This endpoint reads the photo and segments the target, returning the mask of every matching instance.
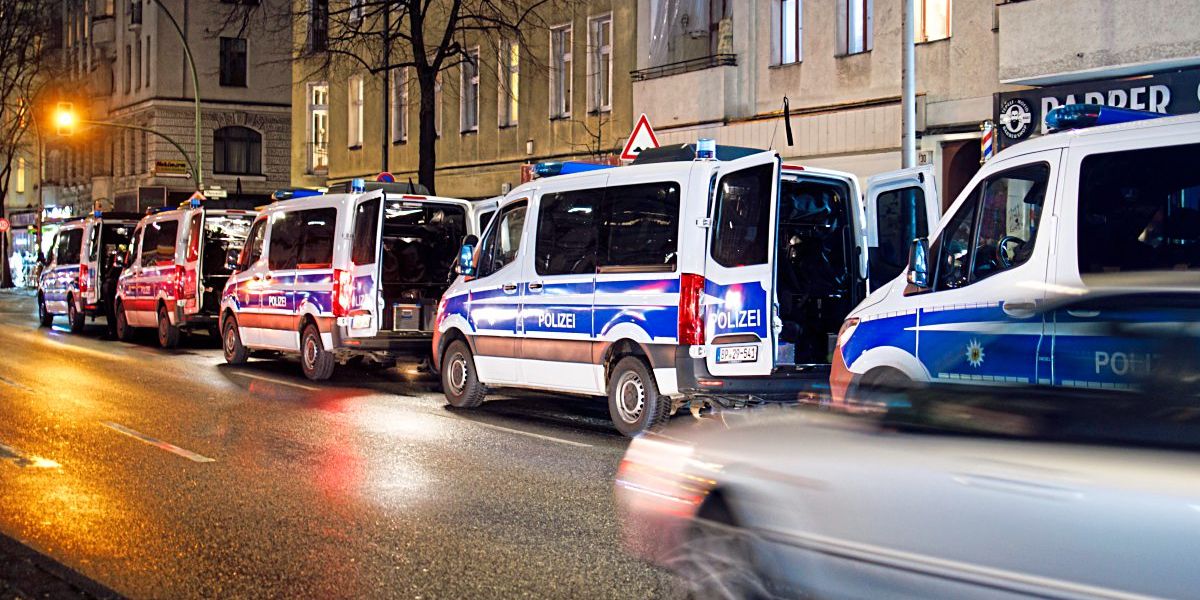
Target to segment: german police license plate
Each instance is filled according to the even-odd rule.
[[[717,363],[732,363],[753,362],[757,361],[758,346],[754,345],[748,346],[723,346],[718,348],[717,359]]]

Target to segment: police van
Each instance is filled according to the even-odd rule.
[[[790,398],[827,389],[833,341],[845,315],[867,294],[868,262],[891,256],[881,252],[928,230],[930,221],[901,223],[899,211],[864,210],[858,181],[852,174],[782,164],[777,153],[745,148],[689,144],[645,151],[632,165],[553,176],[553,164],[540,172],[545,176],[510,191],[482,239],[470,239],[460,257],[462,276],[448,289],[439,304],[434,354],[449,404],[460,408],[480,405],[490,387],[519,387],[608,397],[610,416],[619,430],[630,435],[659,425],[684,404],[729,406],[772,397]],[[895,203],[923,202],[905,213],[936,219],[931,179],[923,169],[890,175],[884,186],[900,191],[910,178],[921,193],[895,192]],[[890,220],[887,227],[868,226],[868,218]]]
[[[1098,388],[1125,387],[1129,382],[1128,360],[1111,360],[1114,350],[1104,332],[1105,311],[1051,310],[1044,308],[1097,283],[1095,278],[1111,273],[1136,274],[1154,271],[1197,272],[1200,262],[1200,116],[1166,117],[1087,105],[1069,105],[1049,114],[1048,125],[1063,131],[1020,143],[999,153],[981,169],[955,201],[932,238],[914,240],[905,273],[870,295],[845,321],[838,340],[832,384],[835,401],[870,395],[872,390],[925,383],[1022,384]]]
[[[38,315],[40,326],[49,327],[55,315],[67,315],[70,331],[77,333],[82,331],[87,317],[105,314],[107,308],[101,292],[101,284],[113,264],[113,257],[122,256],[127,252],[133,230],[139,218],[138,214],[95,211],[92,215],[65,221],[58,231],[50,253],[45,259],[38,285]]]
[[[178,207],[154,210],[141,219],[133,235],[133,244],[116,290],[116,336],[125,342],[133,338],[135,328],[156,328],[158,342],[164,348],[173,348],[179,343],[181,331],[200,329],[216,333],[220,293],[231,273],[232,264],[240,252],[256,212],[251,201],[215,200],[192,200]]]
[[[253,349],[299,353],[304,374],[312,380],[329,379],[337,364],[357,359],[386,365],[401,357],[425,358],[429,353],[435,306],[453,277],[460,245],[467,236],[477,235],[495,211],[496,200],[472,201],[423,195],[409,185],[392,183],[367,185],[356,179],[350,193],[301,195],[266,206],[249,231],[249,238],[221,298],[221,329],[225,359],[232,364],[244,363]]]

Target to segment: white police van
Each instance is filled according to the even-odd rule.
[[[1200,115],[1146,119],[1153,115],[1075,104],[1051,113],[1047,123],[1064,131],[1021,143],[1001,152],[980,170],[949,210],[930,242],[915,239],[906,272],[870,295],[845,321],[840,335],[831,382],[835,402],[885,387],[939,382],[981,384],[1025,384],[1117,389],[1130,383],[1131,363],[1104,333],[1104,311],[1042,310],[1044,304],[1087,287],[1090,278],[1101,274],[1164,271],[1196,272],[1200,267]],[[1136,121],[1092,128],[1086,126],[1124,120]]]
[[[231,273],[231,261],[239,253],[255,215],[253,202],[233,200],[193,200],[179,207],[153,210],[138,223],[127,263],[117,284],[116,299],[116,336],[124,342],[132,339],[135,328],[156,328],[158,341],[164,349],[177,346],[182,330],[201,329],[216,332],[219,295]]]
[[[38,312],[40,326],[49,327],[55,315],[67,315],[71,332],[81,332],[87,317],[105,314],[107,308],[101,292],[101,285],[114,257],[124,255],[128,250],[132,232],[140,215],[97,211],[93,214],[64,222],[58,231],[50,253],[45,260],[38,284]]]
[[[221,299],[221,329],[225,359],[232,364],[244,363],[253,349],[300,353],[302,370],[309,379],[322,380],[331,377],[336,365],[356,358],[386,365],[401,357],[428,357],[435,306],[452,278],[460,245],[467,236],[476,235],[495,211],[496,200],[472,201],[424,195],[411,185],[355,181],[349,193],[300,194],[265,207],[251,228],[247,242]]]
[[[633,165],[541,178],[510,191],[485,234],[462,248],[461,275],[447,291],[439,304],[434,354],[449,404],[460,408],[479,405],[489,387],[521,387],[608,397],[611,417],[619,430],[631,435],[660,424],[690,400],[728,405],[826,390],[832,341],[844,317],[867,293],[868,239],[893,246],[928,230],[928,221],[870,233],[856,177],[846,173],[782,165],[777,153],[735,147],[702,148],[686,145],[645,151]],[[894,177],[894,189],[909,178],[924,190],[933,183],[923,173],[913,171]],[[896,194],[910,201],[921,194]]]

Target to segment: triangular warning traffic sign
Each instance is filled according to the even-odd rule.
[[[643,113],[639,118],[632,133],[624,147],[620,157],[623,160],[631,161],[637,158],[638,154],[642,151],[648,148],[658,148],[660,145],[645,113]]]

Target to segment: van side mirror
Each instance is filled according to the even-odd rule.
[[[904,292],[905,296],[929,291],[928,255],[929,247],[927,238],[918,238],[913,240],[910,249],[908,261],[907,276],[908,285]]]
[[[475,266],[473,263],[473,257],[475,248],[478,244],[478,238],[474,235],[468,235],[464,240],[460,252],[458,262],[458,270],[461,275],[470,277],[475,275]]]

